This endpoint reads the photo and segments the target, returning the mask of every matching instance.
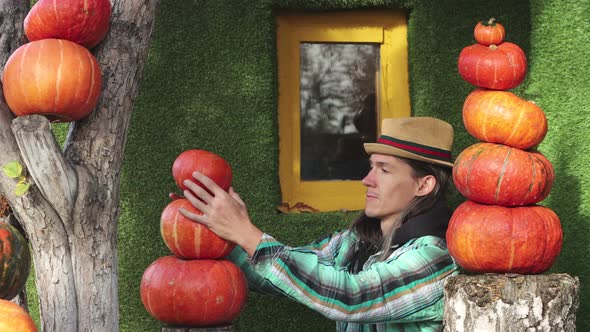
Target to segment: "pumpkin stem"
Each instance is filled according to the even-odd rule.
[[[491,26],[495,25],[495,18],[491,17],[493,18],[491,18],[488,20],[487,25],[493,25]]]
[[[496,50],[498,48],[497,45],[493,44],[490,44],[489,47],[491,50]]]

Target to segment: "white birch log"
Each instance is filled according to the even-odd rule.
[[[576,313],[579,303],[579,280],[566,274],[530,275],[504,274],[486,274],[482,275],[461,275],[449,278],[445,283],[444,292],[445,299],[444,316],[444,332],[494,332],[571,331],[575,331]]]

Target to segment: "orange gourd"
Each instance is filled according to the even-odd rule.
[[[229,323],[237,317],[246,303],[248,290],[246,278],[240,268],[228,260],[183,260],[173,256],[167,256],[156,259],[145,271],[140,282],[140,293],[142,302],[149,313],[158,320],[172,325],[195,326],[213,326]]]
[[[549,195],[554,179],[554,170],[550,162],[539,152],[531,152],[509,147],[505,145],[489,143],[477,143],[463,150],[455,160],[452,175],[456,187],[460,193],[469,199],[480,203],[504,206],[520,206],[534,204],[543,200]]]
[[[522,99],[511,92],[477,89],[469,94],[465,100],[463,108],[463,120],[466,130],[474,137],[485,142],[502,144],[525,150],[529,149],[539,144],[544,138],[548,130],[547,119],[542,109],[532,102]]]
[[[37,332],[37,328],[33,320],[27,311],[21,307],[17,304],[10,301],[1,299],[0,302],[0,332]]]
[[[28,43],[20,47],[11,55],[6,64],[3,75],[3,90],[8,106],[16,116],[35,114],[46,115],[51,121],[67,122],[79,120],[89,115],[92,110],[96,107],[102,86],[102,77],[99,65],[95,57],[85,48],[70,41],[58,39],[44,39]]]
[[[486,21],[481,21],[477,23],[474,29],[474,37],[479,44],[487,46],[493,44],[499,44],[503,42],[505,35],[505,30],[502,24],[495,21],[495,18],[491,18],[490,20]]]
[[[197,222],[193,222],[182,215],[178,210],[182,208],[190,212],[197,214],[203,214],[193,206],[187,199],[183,198],[174,200],[165,207],[161,215],[160,225],[161,235],[167,247],[178,257],[186,259],[214,259],[223,258],[228,255],[235,246],[235,244],[221,238],[207,227]]]
[[[466,201],[459,206],[452,215],[446,235],[449,252],[456,261],[466,270],[478,273],[505,273],[536,274],[544,272],[550,268],[560,252],[562,244],[562,228],[558,217],[551,209],[541,206],[506,207],[480,204],[470,201]]]

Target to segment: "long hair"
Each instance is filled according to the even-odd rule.
[[[351,231],[356,233],[359,239],[356,248],[348,258],[349,264],[349,271],[355,273],[359,272],[364,264],[371,255],[380,252],[379,260],[385,260],[393,252],[392,243],[397,227],[393,227],[387,234],[382,234],[380,224],[380,219],[369,217],[363,211],[359,217],[350,225]],[[412,176],[417,179],[430,175],[434,176],[436,183],[432,191],[428,195],[414,197],[407,206],[400,214],[397,225],[401,225],[406,222],[411,218],[421,214],[432,208],[443,196],[450,182],[451,176],[451,168],[446,167],[410,159],[397,157],[412,167]]]

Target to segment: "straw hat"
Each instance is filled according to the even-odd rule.
[[[376,153],[397,156],[449,167],[453,166],[451,151],[454,134],[452,126],[446,122],[432,117],[406,117],[402,118],[387,118],[382,121],[381,134],[376,143],[364,143],[365,151],[369,154]]]

